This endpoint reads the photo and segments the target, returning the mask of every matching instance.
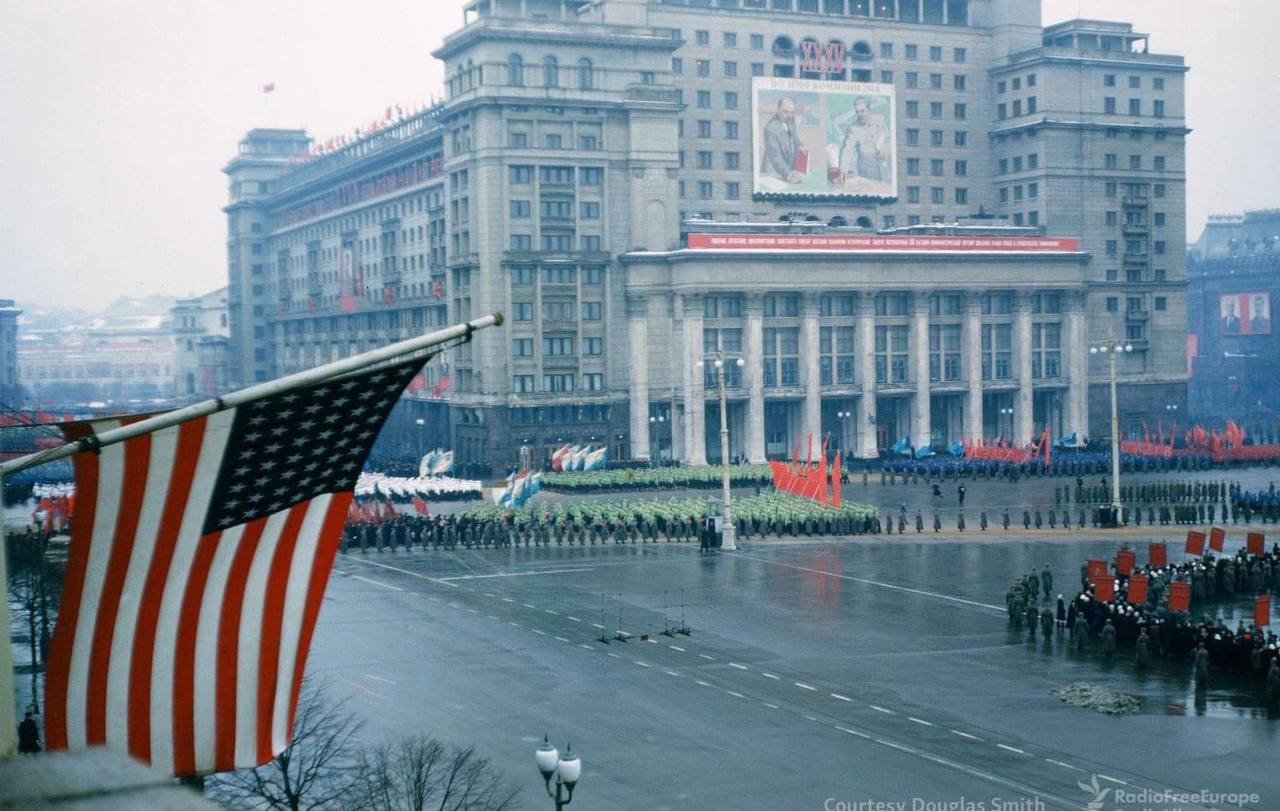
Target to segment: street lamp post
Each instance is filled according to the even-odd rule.
[[[1010,406],[1003,406],[999,408],[999,413],[1001,417],[999,430],[1002,435],[1004,432],[1004,426],[1007,422],[1010,426],[1009,434],[1013,435],[1012,424],[1014,408]]]
[[[419,463],[423,455],[423,450],[422,435],[426,421],[420,417],[415,419],[415,425],[417,426],[416,435],[416,442],[417,456]]]
[[[1109,341],[1106,343],[1089,346],[1090,355],[1102,353],[1108,355],[1111,422],[1111,439],[1112,495],[1111,504],[1113,521],[1118,523],[1121,510],[1120,485],[1120,456],[1117,389],[1116,358],[1118,354],[1133,352],[1132,344]]]
[[[727,417],[727,401],[725,381],[725,362],[731,358],[740,369],[746,364],[742,357],[729,357],[717,350],[713,363],[717,373],[720,420],[720,444],[722,467],[722,489],[723,503],[722,520],[723,528],[721,548],[726,551],[736,551],[736,534],[732,520],[731,501],[729,446],[729,437]],[[704,365],[704,361],[698,361],[695,365],[701,369]]]
[[[574,788],[581,775],[582,763],[574,751],[570,742],[562,758],[557,749],[549,743],[549,737],[544,735],[544,741],[535,752],[535,760],[542,775],[547,793],[555,802],[556,811],[560,811],[572,802]],[[554,793],[551,788],[551,778],[554,774],[556,779]]]

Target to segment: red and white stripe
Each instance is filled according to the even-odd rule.
[[[287,746],[307,651],[351,496],[349,492],[319,496],[272,515],[219,532],[200,534],[235,416],[234,409],[74,456],[78,503],[59,618],[50,647],[46,686],[46,737],[50,749],[108,745],[172,774],[192,774],[254,766],[268,761]],[[128,418],[67,426],[72,438],[122,425]]]

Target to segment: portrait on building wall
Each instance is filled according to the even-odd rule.
[[[1251,292],[1226,294],[1220,296],[1220,322],[1221,334],[1228,336],[1270,335],[1272,330],[1270,314],[1270,294],[1264,290]]]
[[[754,194],[769,197],[845,197],[887,199],[897,196],[894,89],[889,85],[755,77],[752,81]]]

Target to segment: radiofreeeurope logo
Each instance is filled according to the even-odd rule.
[[[1100,787],[1098,777],[1093,775],[1090,783],[1078,782],[1077,784],[1081,790],[1091,795],[1092,798],[1087,805],[1088,811],[1102,811],[1105,800],[1111,790],[1110,788],[1104,789]]]
[[[1109,797],[1113,809],[1143,809],[1147,811],[1172,811],[1191,808],[1249,808],[1260,807],[1261,795],[1250,792],[1225,792],[1203,789],[1193,791],[1143,788],[1101,788],[1098,776],[1093,774],[1090,782],[1077,782],[1078,787],[1090,797],[1087,807],[1088,811],[1102,811]]]

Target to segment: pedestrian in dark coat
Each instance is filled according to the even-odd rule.
[[[18,724],[18,752],[25,754],[32,754],[41,752],[42,748],[39,728],[30,711],[25,714],[24,720]]]

